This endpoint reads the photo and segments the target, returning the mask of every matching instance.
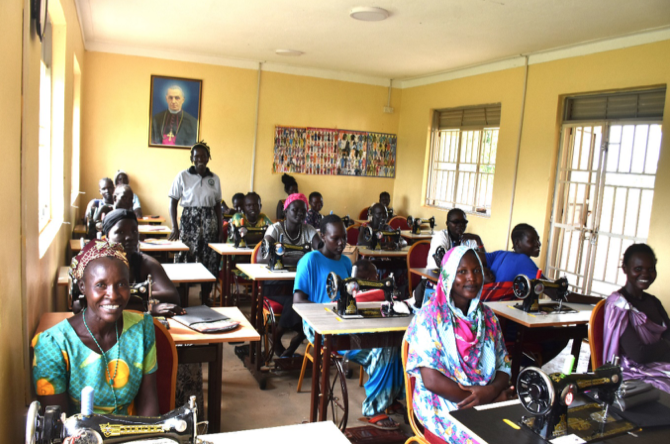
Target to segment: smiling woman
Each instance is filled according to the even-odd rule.
[[[73,259],[70,273],[73,280],[85,296],[85,307],[83,311],[33,338],[34,356],[32,371],[37,397],[43,405],[58,405],[69,415],[81,412],[80,398],[82,389],[90,385],[94,390],[94,412],[98,413],[151,416],[158,414],[155,372],[157,368],[155,339],[153,322],[150,316],[123,311],[130,298],[128,262],[120,244],[96,240],[88,243],[78,256]]]

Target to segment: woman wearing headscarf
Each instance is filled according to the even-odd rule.
[[[42,405],[58,405],[69,415],[81,412],[81,390],[87,386],[94,387],[94,413],[151,416],[158,415],[158,404],[155,372],[157,368],[155,338],[153,321],[150,315],[123,311],[130,298],[129,269],[122,245],[104,240],[91,240],[72,261],[70,272],[73,285],[78,285],[85,298],[85,307],[80,313],[35,336],[32,342],[34,353],[32,376],[38,398]]]
[[[169,237],[170,241],[180,240],[189,247],[189,251],[178,253],[177,262],[200,262],[214,275],[218,275],[219,257],[215,251],[208,247],[209,243],[223,242],[223,232],[221,202],[222,198],[220,178],[206,167],[211,157],[209,146],[203,142],[199,142],[191,148],[191,161],[193,165],[189,168],[180,172],[174,179],[169,195],[171,199],[169,211],[172,223],[172,232]],[[210,303],[209,298],[212,287],[212,283],[202,283],[201,288],[201,298],[203,304]],[[181,219],[181,230],[177,218],[177,208],[178,202],[183,208]]]
[[[428,300],[411,322],[404,339],[410,344],[406,368],[407,373],[416,378],[413,401],[415,414],[425,428],[427,437],[439,443],[439,437],[450,443],[465,442],[468,437],[450,421],[447,412],[506,399],[510,392],[508,385],[510,373],[510,363],[497,318],[491,310],[480,302],[483,275],[481,262],[473,249],[465,246],[458,246],[448,251],[443,260],[435,296]]]

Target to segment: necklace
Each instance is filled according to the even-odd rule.
[[[117,375],[119,359],[120,359],[121,344],[119,340],[118,327],[118,323],[115,323],[116,335],[117,345],[118,343],[117,356],[114,375],[115,376],[111,376],[109,369],[109,363],[107,359],[106,354],[100,345],[88,326],[85,317],[86,309],[85,307],[82,313],[82,317],[85,327],[91,336],[101,353],[105,364],[105,371],[114,397],[115,407],[113,413],[117,411],[118,405],[117,397],[114,388],[114,380]]]
[[[295,238],[291,238],[288,231],[286,224],[286,220],[284,220],[283,224],[285,233],[287,237],[291,244],[296,245],[296,243],[300,238],[302,230],[302,226],[300,224],[298,227],[298,233],[296,237]]]

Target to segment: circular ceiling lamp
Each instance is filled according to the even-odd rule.
[[[360,7],[354,7],[350,12],[350,17],[357,20],[364,21],[380,21],[384,20],[389,17],[390,13],[386,10],[378,7],[366,7],[362,6]]]
[[[296,50],[288,49],[278,49],[275,51],[277,55],[284,56],[291,56],[295,57],[300,56],[304,54],[304,52]]]

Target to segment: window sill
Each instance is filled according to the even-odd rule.
[[[60,218],[49,221],[45,228],[40,232],[39,237],[39,257],[41,260],[53,242],[63,224],[63,220],[64,219]]]

